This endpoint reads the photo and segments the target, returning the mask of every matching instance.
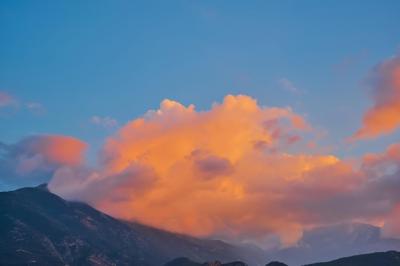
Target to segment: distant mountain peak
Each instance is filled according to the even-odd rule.
[[[289,266],[286,264],[281,262],[275,261],[273,261],[265,265],[268,266]]]
[[[317,263],[305,265],[306,266],[381,266],[385,265],[390,266],[396,266],[400,265],[400,252],[394,251],[388,251],[384,252],[377,252],[352,256],[338,259],[332,261],[326,262]]]

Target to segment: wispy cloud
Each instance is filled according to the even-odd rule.
[[[297,94],[301,92],[300,90],[293,82],[286,78],[282,78],[278,80],[279,85],[285,90],[294,94]]]
[[[360,51],[360,52],[347,56],[343,58],[337,63],[333,65],[333,71],[337,74],[346,74],[354,70],[365,60],[369,53],[365,50]]]
[[[2,91],[0,91],[0,108],[8,107],[12,106],[16,106],[17,105],[17,101],[13,96],[6,92]]]
[[[102,117],[96,115],[91,117],[90,122],[95,125],[107,128],[112,128],[117,126],[118,124],[117,120],[111,117],[107,116]]]
[[[44,114],[46,111],[44,107],[41,103],[35,102],[29,102],[25,104],[25,107],[31,112],[35,114],[41,115],[39,114]]]
[[[44,107],[41,103],[38,102],[24,101],[15,97],[15,96],[3,91],[0,91],[0,109],[3,108],[12,108],[16,110],[14,111],[26,110],[34,114],[41,115],[39,114],[44,114],[46,111]]]

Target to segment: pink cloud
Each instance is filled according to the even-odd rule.
[[[372,74],[374,89],[373,99],[374,103],[372,107],[368,109],[363,118],[362,126],[351,138],[355,140],[362,139],[375,138],[381,135],[389,134],[395,131],[400,125],[400,56],[396,55],[377,66],[374,70]]]
[[[16,100],[9,94],[5,92],[1,91],[0,92],[0,108],[3,107],[14,106],[16,104]]]
[[[57,166],[78,166],[84,162],[84,152],[87,146],[85,143],[73,137],[56,135],[49,135],[45,136],[35,136],[27,138],[18,144],[19,148],[18,154],[19,164],[17,168],[19,172],[24,173],[31,172],[41,167],[47,167],[48,165]]]
[[[0,143],[0,180],[2,184],[10,187],[36,185],[39,183],[48,182],[52,175],[58,168],[67,167],[79,168],[85,164],[84,154],[87,146],[84,142],[73,137],[56,135],[38,135],[27,137],[14,144],[6,144]]]

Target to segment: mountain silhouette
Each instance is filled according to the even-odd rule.
[[[347,257],[345,258],[338,259],[328,262],[317,263],[305,265],[306,266],[400,266],[400,252],[394,251],[389,251],[385,252],[378,252]]]
[[[162,265],[174,258],[184,256],[197,261],[212,261],[217,260],[225,262],[234,261],[245,261],[254,265],[261,265],[265,255],[260,252],[233,245],[217,240],[200,239],[157,229],[137,223],[122,221],[111,217],[83,203],[67,201],[48,191],[45,185],[33,188],[24,188],[8,192],[0,192],[0,265],[26,265],[30,264],[45,265],[139,265],[147,266]]]

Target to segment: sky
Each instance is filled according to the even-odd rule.
[[[400,1],[381,1],[174,1],[4,1],[0,5],[0,190],[48,182],[53,191],[67,198],[83,200],[117,217],[136,220],[166,229],[201,236],[213,236],[265,243],[273,239],[284,245],[293,243],[305,228],[344,221],[363,221],[383,226],[390,236],[400,234],[400,228],[394,226],[400,217],[400,200],[392,188],[400,188],[399,160],[400,113]],[[270,221],[269,213],[281,217]],[[353,203],[343,208],[343,199]],[[183,191],[193,196],[181,197]]]

